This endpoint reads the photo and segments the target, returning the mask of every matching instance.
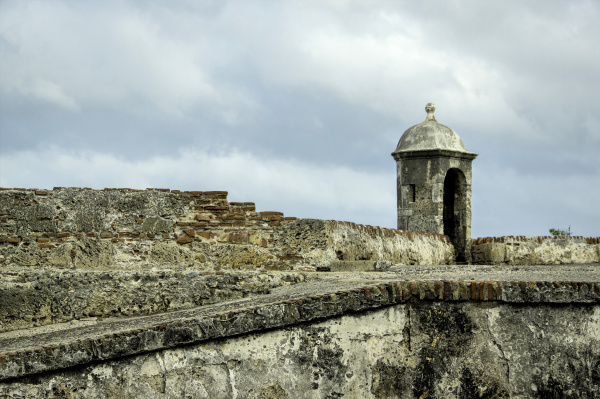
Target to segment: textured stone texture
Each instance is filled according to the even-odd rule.
[[[306,219],[286,218],[281,212],[256,212],[253,203],[227,202],[227,192],[185,192],[162,190],[105,189],[100,191],[83,189],[56,189],[49,191],[14,189],[0,189],[0,266],[22,266],[104,270],[133,270],[158,268],[219,270],[226,269],[313,270],[328,267],[331,262],[338,260],[369,260],[408,264],[445,264],[452,261],[453,248],[443,236],[408,232],[339,222]]]
[[[472,241],[472,249],[473,263],[486,264],[531,265],[540,264],[547,265],[570,264],[578,264],[600,262],[600,237],[585,238],[581,237],[542,237],[506,236],[504,237],[493,237],[479,238]]]
[[[347,222],[326,221],[298,219],[283,226],[282,231],[282,244],[291,246],[295,244],[300,246],[305,257],[313,259],[316,265],[327,267],[335,260],[348,261],[377,261],[409,265],[418,264],[422,265],[449,264],[453,263],[454,253],[451,244],[442,236],[434,234],[418,233],[368,226],[362,226]]]
[[[137,316],[197,307],[222,301],[269,293],[275,287],[289,285],[304,281],[305,275],[288,273],[268,274],[255,272],[213,273],[201,273],[197,271],[172,271],[168,270],[127,272],[58,271],[48,270],[41,272],[24,269],[17,273],[5,274],[0,283],[0,332],[29,328],[84,319],[98,319]]]
[[[592,398],[600,389],[600,311],[599,305],[553,305],[538,304],[517,305],[494,302],[411,302],[321,321],[254,333],[110,361],[6,381],[0,387],[0,392],[10,397],[127,398],[141,397],[150,398],[253,398],[276,397],[299,398],[330,397],[371,398],[409,398],[424,397],[447,398],[506,398],[555,397]],[[86,340],[79,345],[85,351]]]
[[[454,250],[445,236],[328,221],[287,218],[279,212],[256,212],[252,203],[228,203],[225,192],[200,192],[56,189],[50,190],[0,190],[0,330],[0,397],[20,398],[189,397],[230,398],[381,398],[441,397],[458,398],[597,397],[600,390],[600,279],[598,265],[541,267],[527,266],[426,266],[453,262]],[[473,240],[481,261],[507,264],[597,262],[598,238],[555,239],[518,237]],[[343,273],[308,273],[303,270],[349,270]],[[347,272],[358,267],[379,272],[358,274]]]

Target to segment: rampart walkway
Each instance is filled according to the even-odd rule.
[[[275,288],[268,294],[180,311],[164,313],[149,316],[91,322],[74,322],[10,332],[0,334],[0,381],[53,370],[219,338],[286,326],[409,301],[478,301],[574,303],[600,303],[600,264],[563,266],[397,266],[393,271],[376,273],[307,273],[306,282],[291,286]]]

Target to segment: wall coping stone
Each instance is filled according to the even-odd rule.
[[[577,243],[579,242],[589,244],[600,244],[600,237],[569,236],[501,236],[499,237],[480,237],[472,239],[472,245],[477,245],[493,243],[502,243],[525,242],[529,242],[541,244],[545,241],[567,240],[568,241]]]
[[[493,280],[480,273],[475,279],[441,279],[433,273],[431,278],[406,279],[402,273],[366,274],[354,274],[349,277],[332,273],[330,277],[280,290],[274,290],[271,294],[215,304],[192,309],[139,317],[101,322],[97,324],[51,332],[36,333],[37,329],[31,329],[29,334],[16,339],[9,333],[0,334],[0,380],[9,380],[54,370],[210,340],[275,328],[398,304],[419,301],[474,301],[540,304],[549,303],[600,304],[600,287],[597,264],[591,267],[579,272],[566,268],[566,278],[552,279],[564,275],[549,272],[547,278],[540,280],[513,279]]]

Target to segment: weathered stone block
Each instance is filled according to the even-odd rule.
[[[37,204],[28,207],[22,208],[23,219],[17,220],[17,230],[22,234],[28,234],[31,232],[55,232],[57,228],[54,218],[55,218],[55,211],[51,206]]]
[[[310,249],[325,249],[330,243],[330,239],[328,239],[327,229],[328,227],[325,221],[314,219],[300,219],[284,223],[281,227],[279,240],[282,246],[288,246],[293,248]]]
[[[150,261],[158,264],[185,265],[190,265],[194,263],[194,253],[189,248],[181,246],[174,242],[158,242],[151,245],[149,257]]]
[[[91,239],[87,238],[77,242],[73,249],[74,253],[73,260],[75,267],[80,268],[110,268],[115,262],[115,250],[113,244],[110,242],[98,239]]]
[[[142,224],[141,231],[145,233],[152,233],[156,234],[161,233],[169,233],[173,231],[173,222],[169,220],[156,216],[152,216],[145,219]]]
[[[269,260],[272,256],[269,251],[263,248],[255,246],[244,246],[240,245],[222,244],[224,245],[212,246],[210,247],[208,255],[211,260],[216,264],[220,266],[235,268],[255,268],[267,265]]]

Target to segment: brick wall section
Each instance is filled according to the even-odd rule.
[[[581,237],[577,236],[565,237],[541,236],[537,237],[527,236],[504,236],[502,237],[485,237],[472,240],[472,251],[473,263],[478,264],[538,265],[597,263],[600,262],[600,237]]]
[[[114,189],[58,188],[51,190],[0,188],[0,266],[14,265],[39,267],[95,269],[194,268],[217,270],[225,269],[308,270],[326,269],[328,264],[338,259],[382,261],[411,264],[446,264],[452,256],[452,247],[444,236],[394,230],[343,222],[323,221],[286,217],[280,212],[257,212],[253,202],[228,202],[226,191],[183,191],[164,189]],[[436,256],[419,256],[424,243],[433,243]],[[337,237],[341,231],[359,241],[353,242]],[[361,252],[356,250],[361,245],[369,248]]]

